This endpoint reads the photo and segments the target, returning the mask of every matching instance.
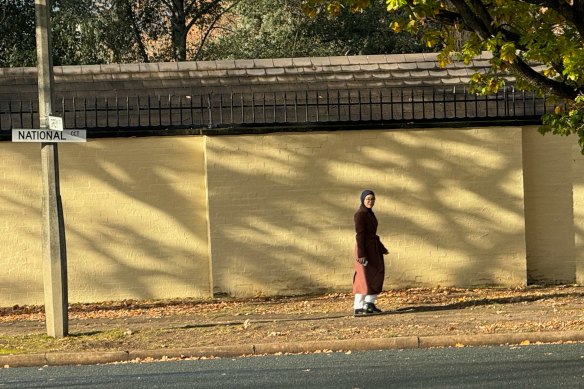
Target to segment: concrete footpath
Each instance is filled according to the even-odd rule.
[[[274,354],[324,352],[350,352],[367,350],[504,345],[526,346],[541,343],[584,342],[584,289],[577,287],[504,292],[497,290],[435,292],[431,290],[393,292],[380,296],[379,307],[390,307],[383,314],[355,318],[345,309],[350,302],[350,295],[245,302],[237,301],[231,305],[222,301],[211,304],[173,303],[167,307],[158,305],[148,308],[136,304],[129,308],[115,308],[73,311],[69,331],[87,343],[84,349],[0,355],[0,368],[32,366],[116,363],[140,363],[161,360],[226,357],[256,356]],[[0,345],[30,334],[38,336],[44,332],[44,321],[19,319],[0,322]],[[120,331],[119,341],[91,344],[92,337],[110,331]],[[112,318],[112,312],[120,314]]]

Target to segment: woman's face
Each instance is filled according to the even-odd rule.
[[[365,207],[369,208],[369,209],[373,208],[373,207],[375,203],[375,196],[371,194],[370,194],[365,197],[364,202]]]

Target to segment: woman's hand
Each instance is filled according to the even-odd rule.
[[[357,258],[356,261],[360,264],[364,266],[366,266],[368,262],[366,259],[366,257],[360,257],[362,258]]]

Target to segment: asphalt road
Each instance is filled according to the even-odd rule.
[[[584,344],[566,344],[562,345],[544,345],[391,350],[365,352],[270,356],[224,359],[87,366],[56,366],[36,368],[16,368],[0,369],[0,388],[226,388],[476,388],[584,388]]]

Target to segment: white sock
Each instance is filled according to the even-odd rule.
[[[355,294],[354,303],[354,309],[362,309],[363,307],[363,305],[364,295],[360,294]]]
[[[376,300],[377,296],[378,295],[375,294],[371,295],[366,295],[364,299],[365,304],[366,303],[370,303],[374,304]]]

